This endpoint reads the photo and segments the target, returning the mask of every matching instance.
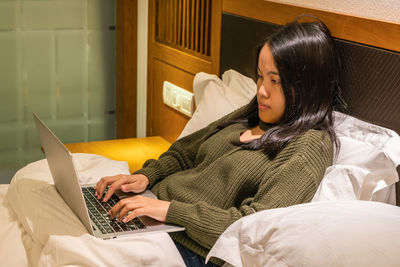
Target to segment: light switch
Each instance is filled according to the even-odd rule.
[[[191,117],[194,111],[194,94],[182,88],[167,81],[164,81],[163,86],[163,102],[167,105],[173,108],[190,117]]]

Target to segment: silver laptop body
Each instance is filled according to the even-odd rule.
[[[33,115],[51,173],[57,190],[71,210],[78,216],[87,229],[89,233],[99,238],[106,239],[115,238],[122,235],[160,231],[168,232],[181,231],[186,229],[180,226],[172,225],[157,221],[147,216],[141,216],[136,220],[140,219],[143,227],[134,226],[127,224],[120,223],[119,230],[108,231],[101,225],[97,226],[94,222],[97,218],[92,214],[93,205],[88,204],[88,197],[83,195],[83,191],[88,191],[88,189],[92,189],[94,185],[79,185],[78,175],[70,152],[64,145],[44,123],[39,118],[34,112]],[[157,198],[149,189],[140,194],[150,197]],[[120,191],[117,197],[114,193],[113,199],[117,201],[121,198],[128,197]],[[103,204],[100,201],[99,205]],[[110,223],[116,223],[112,221]]]

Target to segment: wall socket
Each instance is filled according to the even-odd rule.
[[[190,92],[167,81],[164,81],[163,86],[163,102],[167,105],[173,108],[190,117],[191,117],[194,111],[194,97],[193,93]]]

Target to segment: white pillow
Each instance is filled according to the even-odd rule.
[[[247,104],[255,95],[257,91],[257,86],[253,79],[243,75],[236,71],[231,69],[226,71],[222,74],[222,81],[230,89],[227,93],[227,97],[233,100],[233,102],[241,106]]]
[[[231,225],[219,238],[207,256],[220,258],[229,264],[237,267],[244,266],[296,266],[300,267],[327,266],[341,266],[345,267],[362,266],[383,266],[387,267],[399,265],[400,257],[398,250],[400,246],[400,208],[392,205],[377,202],[365,201],[336,201],[332,202],[319,202],[297,205],[285,208],[273,209],[259,212],[242,218]]]
[[[196,109],[191,118],[186,125],[179,138],[183,137],[206,126],[212,122],[218,119],[240,107],[250,102],[250,100],[256,95],[256,85],[253,80],[233,70],[227,70],[222,76],[222,80],[215,75],[213,75],[201,72],[196,75],[193,82],[193,89],[196,105]]]
[[[334,160],[333,165],[327,168],[323,179],[312,201],[331,200],[371,200],[383,202],[391,204],[395,204],[395,190],[394,185],[399,179],[396,169],[396,166],[400,164],[400,137],[396,132],[355,118],[338,112],[334,112],[335,124],[335,130],[341,143],[341,147]]]

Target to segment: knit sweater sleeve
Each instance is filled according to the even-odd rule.
[[[332,145],[329,140],[323,150],[321,149],[320,142],[311,142],[305,145],[302,150],[294,155],[286,162],[270,172],[263,174],[263,178],[258,187],[258,190],[253,197],[243,200],[239,207],[231,207],[227,209],[223,209],[201,202],[190,204],[176,201],[172,201],[167,214],[167,222],[185,226],[187,235],[192,239],[205,248],[209,249],[213,246],[217,239],[229,225],[242,217],[261,210],[284,207],[311,201],[314,195],[326,169],[332,163]]]
[[[145,162],[142,168],[133,174],[143,174],[149,178],[149,188],[169,175],[181,171],[189,169],[193,167],[197,152],[200,146],[205,140],[216,128],[220,124],[231,119],[237,118],[245,111],[247,106],[243,106],[235,111],[215,121],[206,127],[199,130],[174,142],[168,150],[162,154],[160,156],[158,160],[150,159]]]

